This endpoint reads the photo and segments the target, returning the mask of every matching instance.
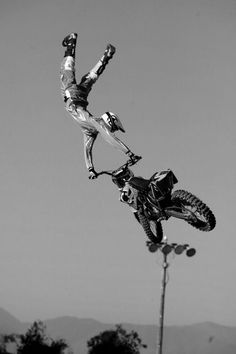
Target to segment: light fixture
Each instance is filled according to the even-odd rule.
[[[183,253],[185,249],[184,245],[177,245],[174,250],[177,255],[179,255]]]
[[[196,253],[196,249],[192,248],[190,248],[186,251],[186,255],[189,257],[191,257],[195,255]]]
[[[168,244],[166,244],[161,248],[163,249],[161,249],[163,254],[166,255],[167,255],[172,251],[172,247]]]
[[[157,251],[160,246],[158,244],[152,243],[148,246],[150,252],[153,253]]]

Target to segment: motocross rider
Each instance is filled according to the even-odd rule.
[[[77,84],[75,74],[75,57],[77,34],[73,32],[64,38],[62,45],[66,48],[63,60],[61,64],[61,91],[65,104],[65,108],[80,125],[84,136],[84,153],[86,166],[90,174],[89,178],[93,179],[97,177],[97,174],[94,168],[92,153],[92,147],[99,132],[106,141],[126,154],[134,162],[138,161],[141,157],[134,154],[120,139],[115,136],[114,132],[119,130],[125,132],[122,124],[118,116],[111,112],[107,112],[98,117],[94,117],[87,109],[88,103],[87,99],[93,85],[104,70],[108,62],[113,56],[116,48],[109,43],[103,55],[96,65],[87,74],[83,76],[79,84]]]

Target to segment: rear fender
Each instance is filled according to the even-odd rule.
[[[170,193],[173,188],[174,184],[176,184],[178,181],[176,177],[173,172],[169,169],[168,170],[157,172],[151,177],[151,185],[154,187],[155,191],[155,197],[159,200],[165,198],[166,195]]]

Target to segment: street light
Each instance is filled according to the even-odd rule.
[[[194,248],[190,248],[186,251],[186,255],[189,257],[191,257],[195,255],[196,254],[196,250]]]
[[[196,251],[194,248],[190,248],[188,244],[180,244],[174,243],[168,244],[166,236],[163,242],[159,244],[155,244],[149,241],[148,240],[147,244],[149,251],[153,253],[158,251],[158,250],[162,253],[163,257],[163,264],[162,262],[163,273],[161,285],[161,297],[160,308],[159,325],[159,329],[156,354],[162,354],[163,341],[164,323],[164,317],[165,297],[166,285],[167,283],[166,278],[167,270],[169,266],[167,259],[168,255],[173,252],[177,255],[181,255],[185,252],[187,257],[191,257],[195,255]]]
[[[182,254],[183,253],[185,249],[184,245],[178,245],[174,248],[174,252],[178,255]]]

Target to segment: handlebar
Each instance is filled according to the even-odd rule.
[[[97,177],[101,175],[105,175],[104,174],[112,176],[116,172],[121,169],[123,168],[127,168],[128,166],[132,166],[136,164],[139,160],[136,160],[136,161],[129,159],[131,160],[129,160],[124,164],[118,168],[114,170],[106,170],[99,172],[97,172]]]

